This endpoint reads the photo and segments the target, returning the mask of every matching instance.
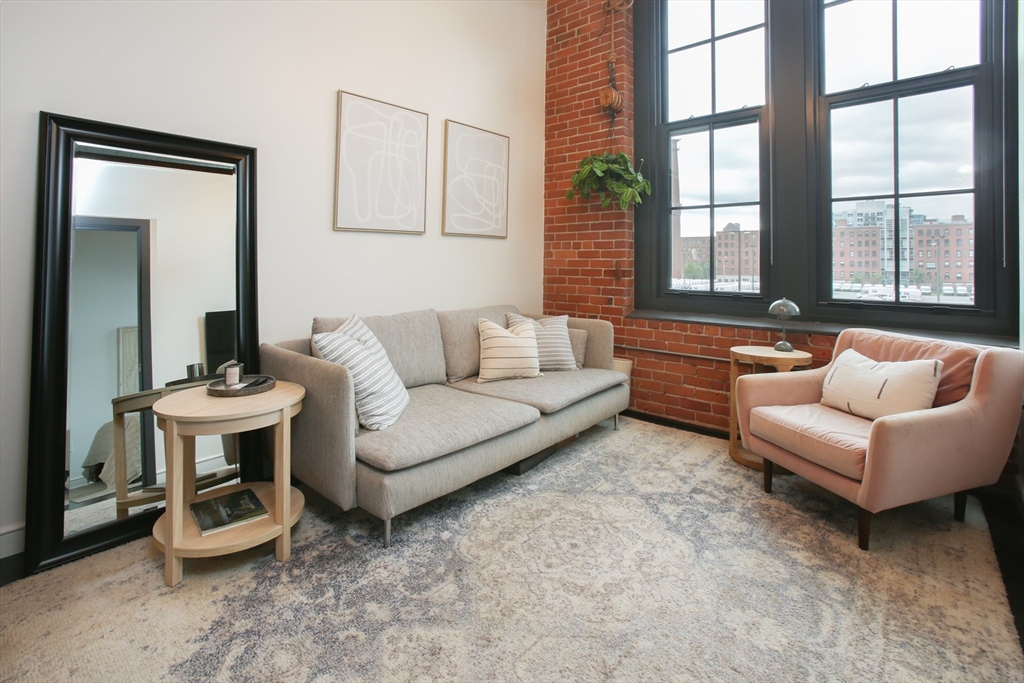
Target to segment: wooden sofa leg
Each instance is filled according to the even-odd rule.
[[[391,519],[385,519],[384,522],[384,547],[389,549],[391,542]]]
[[[869,549],[869,542],[870,526],[873,515],[874,514],[862,508],[858,508],[858,537],[860,549],[866,551]]]
[[[773,467],[773,462],[763,458],[763,471],[764,491],[770,494],[772,491]]]
[[[954,518],[956,521],[963,522],[965,521],[965,514],[967,499],[967,491],[962,491],[954,493]]]

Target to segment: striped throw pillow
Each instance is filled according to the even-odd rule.
[[[506,379],[536,377],[540,375],[537,342],[533,326],[528,322],[510,326],[508,330],[493,322],[484,318],[478,318],[481,352],[480,369],[477,381],[481,383]]]
[[[532,324],[536,337],[540,370],[562,371],[577,370],[577,365],[569,335],[568,324],[568,316],[564,315],[536,320],[513,313],[507,313],[507,321],[510,328],[514,325],[526,323]]]
[[[366,325],[358,317],[353,316],[332,333],[321,333],[312,335],[312,344],[315,355],[325,360],[347,367],[352,377],[358,421],[369,430],[385,430],[397,421],[409,403],[410,399],[408,392],[391,364],[383,347]]]

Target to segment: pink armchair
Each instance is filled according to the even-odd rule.
[[[764,459],[764,490],[771,494],[774,463],[837,494],[858,505],[859,547],[867,551],[873,513],[947,494],[954,493],[954,517],[963,522],[967,490],[996,483],[1010,454],[1024,398],[1024,354],[1019,350],[968,345],[865,329],[847,329],[838,336],[830,365],[815,370],[790,373],[747,375],[737,379],[737,413],[743,445]],[[838,355],[849,348],[877,361],[941,359],[944,365],[932,408],[867,420],[820,404],[824,379]]]

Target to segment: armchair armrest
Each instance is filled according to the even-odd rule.
[[[857,502],[862,508],[876,512],[908,503],[996,483],[1008,458],[1020,417],[1022,394],[1024,390],[1024,354],[1016,350],[991,348],[982,352],[977,359],[970,391],[963,400],[946,406],[888,416],[875,420],[869,442],[862,485]]]
[[[814,370],[776,373],[750,374],[738,377],[736,383],[736,399],[737,419],[741,437],[744,445],[749,444],[749,420],[751,410],[759,406],[778,405],[800,405],[821,402],[823,382],[830,366],[825,366]]]
[[[261,344],[260,349],[261,371],[278,379],[295,382],[306,388],[302,411],[294,419],[292,434],[291,461],[294,476],[345,510],[356,506],[355,434],[358,427],[351,376],[346,367],[278,346]],[[283,343],[294,348],[300,348],[298,341]]]

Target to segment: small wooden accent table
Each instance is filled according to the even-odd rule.
[[[771,366],[780,372],[789,372],[793,367],[811,365],[812,355],[804,351],[781,352],[769,346],[738,346],[730,348],[730,409],[729,432],[729,456],[739,464],[759,470],[763,469],[762,458],[739,445],[738,432],[738,423],[735,390],[738,376],[738,363],[743,362],[752,364],[754,373],[761,373],[765,366]]]
[[[243,550],[276,538],[275,555],[280,562],[289,559],[291,527],[300,517],[304,507],[304,495],[290,485],[291,418],[300,412],[305,389],[297,384],[279,380],[273,390],[254,395],[241,397],[215,397],[207,395],[205,386],[170,394],[153,404],[159,427],[164,431],[167,462],[166,512],[154,524],[154,544],[165,553],[165,583],[172,587],[182,580],[182,557],[210,557]],[[244,483],[214,489],[195,495],[195,436],[231,434],[270,426],[274,428],[274,483],[258,482]],[[201,535],[188,509],[189,502],[251,487],[270,513],[267,517],[205,536]]]

